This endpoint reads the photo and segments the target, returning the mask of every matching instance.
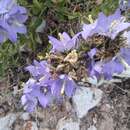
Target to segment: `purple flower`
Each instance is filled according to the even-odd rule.
[[[22,105],[25,107],[23,108],[29,112],[33,112],[38,104],[44,108],[50,105],[55,98],[58,101],[60,101],[63,97],[62,98],[63,94],[64,94],[70,98],[73,94],[77,86],[76,83],[68,76],[63,74],[59,76],[58,79],[52,80],[48,80],[48,82],[42,82],[42,80],[38,81],[34,79],[29,79],[24,86],[24,90],[23,95],[21,99]]]
[[[57,79],[52,83],[51,90],[52,94],[56,97],[59,98],[65,94],[67,97],[71,97],[73,94],[77,86],[75,82],[74,83],[73,79],[66,75],[62,74],[63,75],[60,75],[58,79]]]
[[[50,90],[50,86],[41,86],[41,84],[37,84],[39,85],[34,87],[32,92],[31,95],[37,97],[38,100],[41,106],[45,108],[46,107],[49,105],[52,99],[51,91]]]
[[[88,72],[90,77],[93,77],[100,78],[102,73],[102,65],[103,63],[99,61],[100,62],[95,62],[93,59],[89,65],[88,70]]]
[[[88,67],[88,72],[90,77],[95,77],[99,78],[102,72],[102,62],[98,61],[100,62],[95,62],[94,58],[95,54],[96,56],[97,48],[95,48],[91,49],[88,53],[88,55],[90,59]]]
[[[13,0],[1,0],[0,3],[0,43],[2,43],[8,39],[9,38],[12,42],[16,42],[17,40],[17,33],[25,34],[27,31],[25,26],[24,23],[27,19],[27,12],[25,8],[16,4],[17,3]]]
[[[52,45],[52,50],[50,51],[55,52],[61,52],[68,51],[72,49],[76,48],[77,44],[76,46],[78,35],[79,37],[80,33],[76,34],[75,36],[71,38],[66,32],[61,33],[63,34],[59,34],[60,38],[60,40],[59,40],[52,36],[49,36],[49,40]]]
[[[24,107],[25,110],[31,113],[32,112],[35,110],[38,103],[37,99],[36,98],[31,96],[32,95],[26,94],[24,94],[21,98],[21,102]]]
[[[128,65],[130,65],[130,48],[121,48],[120,51],[120,56],[125,60]]]
[[[44,76],[49,77],[50,73],[48,72],[50,71],[49,68],[50,67],[48,63],[46,61],[42,61],[38,62],[39,61],[34,60],[33,65],[30,65],[25,68],[28,72],[29,71],[34,78],[39,79],[43,77]]]
[[[125,20],[121,15],[121,13],[119,9],[117,9],[114,14],[107,17],[107,16],[102,13],[99,14],[97,21],[97,25],[95,29],[94,29],[92,33],[98,33],[98,34],[107,36],[111,38],[111,39],[115,39],[115,38],[119,33],[123,31],[129,27],[130,27],[130,23],[125,22]]]
[[[43,61],[37,62],[39,61],[34,60],[34,65],[29,65],[31,66],[26,67],[26,71],[27,70],[30,72],[33,77],[28,80],[24,86],[24,90],[23,95],[21,99],[22,103],[22,105],[24,105],[25,110],[29,111],[30,112],[34,111],[37,105],[39,104],[43,107],[46,107],[50,105],[50,103],[56,99],[56,101],[60,101],[63,97],[63,93],[64,94],[69,97],[71,97],[72,96],[77,85],[76,84],[70,77],[64,74],[61,75],[56,79],[51,75],[49,67],[51,66],[46,62],[48,61]]]
[[[104,64],[103,67],[102,71],[103,71],[104,78],[108,80],[112,79],[112,77],[114,73],[119,74],[123,72],[124,68],[124,67],[121,63],[117,58],[113,58],[112,60]]]
[[[29,79],[24,86],[24,94],[21,99],[22,105],[24,105],[26,110],[30,112],[33,112],[36,107],[36,105],[39,103],[43,108],[44,106],[44,108],[48,106],[52,100],[52,94],[51,96],[50,86],[44,85],[43,87],[40,82],[37,82],[37,81],[33,79]]]
[[[97,21],[94,22],[96,23],[88,24],[84,24],[83,27],[83,31],[81,33],[82,36],[85,41],[88,37],[89,37],[93,35],[95,32],[93,31],[95,28],[97,24]]]
[[[91,49],[88,53],[88,55],[92,60],[95,55],[96,55],[97,49],[98,48],[95,48]]]
[[[126,1],[128,0],[119,0],[119,9],[120,7],[121,11],[125,11],[130,8],[130,0]]]
[[[37,103],[38,103],[36,98],[35,97],[31,95],[31,91],[32,93],[33,89],[32,90],[33,86],[37,85],[36,84],[36,80],[32,79],[29,79],[24,86],[24,93],[22,97],[21,98],[21,102],[24,107],[24,109],[28,111],[29,112],[33,112],[36,107]]]
[[[98,79],[102,77],[102,75],[105,79],[109,80],[112,79],[113,74],[116,74],[114,73],[118,74],[122,73],[124,69],[124,67],[121,62],[120,62],[118,58],[114,57],[112,60],[105,62],[107,61],[97,61],[97,63],[94,59],[95,53],[96,55],[97,50],[98,49],[95,48],[91,49],[88,53],[88,55],[90,59],[90,60],[87,70],[88,68],[88,73],[90,77],[96,77]]]

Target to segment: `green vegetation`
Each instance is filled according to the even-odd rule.
[[[102,11],[107,14],[109,14],[115,10],[118,6],[118,0],[86,0],[18,0],[18,3],[23,6],[25,6],[28,10],[28,16],[29,16],[27,21],[26,24],[28,31],[27,35],[19,35],[17,44],[11,43],[9,40],[4,43],[0,46],[0,79],[10,75],[10,71],[13,75],[18,76],[26,65],[39,55],[44,55],[47,51],[50,46],[48,42],[48,37],[46,37],[50,34],[56,35],[60,32],[66,31],[72,34],[80,30],[79,26],[75,25],[79,25],[84,22],[89,22],[90,20],[89,14],[90,15],[91,15],[93,19],[95,19],[100,11]]]

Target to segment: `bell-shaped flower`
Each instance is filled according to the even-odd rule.
[[[50,72],[49,65],[47,62],[48,61],[41,61],[39,62],[35,60],[33,61],[33,65],[30,65],[25,68],[25,70],[29,71],[32,76],[37,79],[39,79],[43,77],[44,76],[49,76],[50,75],[49,72]]]
[[[87,69],[88,71],[88,73],[90,77],[94,77],[99,78],[102,72],[102,62],[98,61],[97,63],[94,59],[94,55],[95,56],[97,52],[97,48],[94,48],[92,49],[87,53],[88,55],[89,60],[90,58]]]
[[[62,74],[58,77],[59,78],[53,81],[55,82],[53,82],[51,87],[51,91],[54,96],[58,98],[62,97],[64,95],[68,96],[66,97],[71,97],[74,93],[75,90],[77,86],[73,79],[70,77],[64,74]]]
[[[44,85],[39,82],[37,82],[37,81],[33,79],[29,79],[24,86],[24,90],[23,95],[21,99],[22,105],[24,105],[24,107],[27,111],[32,112],[33,112],[36,107],[37,104],[38,106],[38,102],[40,106],[44,107],[44,108],[48,106],[52,100],[52,95],[50,90],[50,86],[44,84]]]
[[[81,31],[81,34],[84,40],[85,40],[89,37],[93,35],[95,32],[93,31],[95,28],[97,24],[97,21],[93,22],[95,23],[89,24],[83,24],[83,28],[82,26],[83,31]]]
[[[118,60],[120,59],[114,58],[110,61],[105,63],[104,63],[102,71],[103,71],[104,78],[108,80],[112,79],[113,74],[119,74],[123,72],[124,68],[123,64]]]
[[[51,52],[63,52],[68,51],[77,47],[77,42],[78,36],[81,34],[79,33],[75,35],[71,38],[66,32],[61,33],[63,34],[59,33],[60,40],[59,40],[52,36],[47,36],[49,37],[49,41],[52,46]]]
[[[103,13],[99,13],[99,15],[97,21],[97,25],[95,29],[93,30],[93,34],[94,32],[99,34],[101,35],[104,35],[110,37],[111,39],[115,39],[115,38],[119,33],[123,31],[129,27],[130,27],[130,23],[126,22],[125,23],[125,18],[121,16],[121,13],[119,9],[117,9],[114,14],[113,14],[109,16],[107,16]]]
[[[27,19],[28,15],[27,17],[27,12],[25,8],[21,6],[18,5],[15,0],[1,0],[0,3],[0,43],[2,43],[6,41],[8,39],[12,41],[12,42],[16,42],[17,40],[17,33],[25,34],[27,32],[26,27],[24,24]]]

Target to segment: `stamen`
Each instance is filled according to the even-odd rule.
[[[109,31],[112,32],[115,27],[120,23],[120,20],[115,20],[111,23]]]
[[[43,94],[47,94],[48,90],[47,87],[41,86],[40,90]]]
[[[66,83],[64,79],[64,81],[61,89],[61,95],[64,95],[65,93],[65,89],[66,85],[65,87]]]
[[[60,40],[64,40],[64,38],[62,34],[60,33],[58,34],[60,38]]]

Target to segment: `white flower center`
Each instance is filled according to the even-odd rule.
[[[119,20],[114,20],[110,25],[109,31],[112,32],[113,32],[114,29],[118,26],[121,21]]]

